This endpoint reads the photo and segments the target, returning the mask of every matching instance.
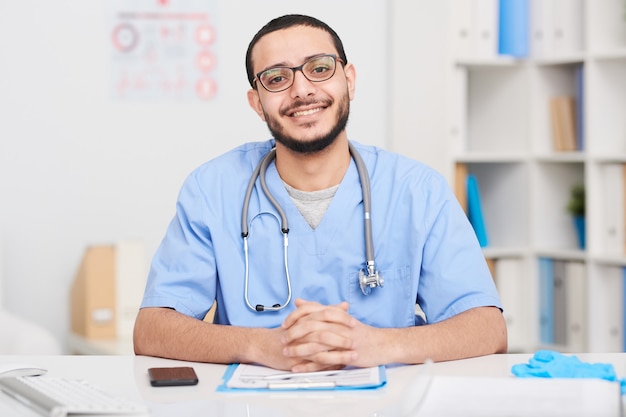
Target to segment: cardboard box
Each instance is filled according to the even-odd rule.
[[[134,323],[144,290],[146,275],[145,252],[143,244],[136,242],[120,242],[115,245],[92,246],[87,248],[76,275],[70,291],[71,313],[71,328],[73,333],[92,339],[109,339],[132,336]]]

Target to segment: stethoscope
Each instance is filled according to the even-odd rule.
[[[289,230],[288,221],[284,211],[267,187],[265,176],[269,164],[276,158],[276,148],[272,148],[263,158],[256,167],[249,181],[244,199],[241,224],[245,262],[245,281],[244,296],[246,304],[251,310],[259,312],[270,311],[279,311],[283,309],[290,303],[292,296],[291,282],[288,264],[288,236]],[[248,290],[249,276],[248,227],[247,221],[249,204],[257,177],[259,178],[261,187],[265,195],[278,212],[281,218],[281,231],[283,235],[283,254],[288,294],[286,300],[281,304],[276,304],[269,306],[258,304],[253,306],[249,300]],[[375,267],[374,252],[370,211],[371,207],[371,192],[368,171],[360,155],[350,142],[348,143],[350,153],[356,165],[362,190],[364,213],[366,259],[367,270],[359,270],[359,284],[364,295],[369,295],[374,287],[383,287],[384,279]]]

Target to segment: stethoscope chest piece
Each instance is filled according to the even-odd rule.
[[[361,290],[364,295],[369,295],[372,289],[376,287],[383,287],[384,283],[384,279],[382,275],[377,271],[367,274],[362,268],[359,272],[359,282]]]

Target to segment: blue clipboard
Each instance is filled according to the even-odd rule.
[[[302,378],[298,383],[278,383],[255,387],[232,387],[228,385],[229,381],[234,377],[235,373],[241,364],[230,364],[222,377],[222,382],[216,389],[217,392],[264,392],[309,390],[353,390],[376,389],[386,385],[386,369],[383,365],[376,367],[378,379],[374,382],[352,384],[346,383],[344,384],[328,383],[332,377],[322,378],[312,378],[308,382],[306,378]],[[350,372],[359,372],[360,368],[354,368],[347,370],[337,371],[337,373],[343,372],[344,377]],[[280,374],[289,375],[288,373],[276,370],[275,372]],[[319,374],[314,372],[311,375]]]

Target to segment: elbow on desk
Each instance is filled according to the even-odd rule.
[[[158,347],[162,342],[163,338],[159,334],[160,332],[156,324],[168,319],[162,316],[171,310],[160,308],[145,308],[140,310],[135,321],[133,336],[133,347],[135,355],[156,356],[162,356],[162,353],[158,351]]]
[[[508,339],[506,322],[501,310],[496,307],[480,307],[467,312],[473,315],[473,319],[482,324],[472,330],[476,332],[471,339],[479,351],[483,354],[494,354],[507,353],[508,349]]]
[[[144,346],[144,323],[141,317],[142,315],[142,310],[140,310],[136,319],[133,331],[133,347],[135,355],[148,355]]]
[[[193,354],[181,353],[186,351],[189,347],[189,341],[198,337],[198,328],[206,323],[178,312],[174,309],[162,307],[141,308],[136,319],[133,334],[133,347],[136,355],[152,356],[188,360],[192,357],[194,358],[201,357],[202,352]]]
[[[507,329],[506,322],[502,313],[499,309],[494,309],[499,311],[499,317],[496,323],[496,331],[499,336],[497,339],[495,353],[508,353],[508,333]]]

